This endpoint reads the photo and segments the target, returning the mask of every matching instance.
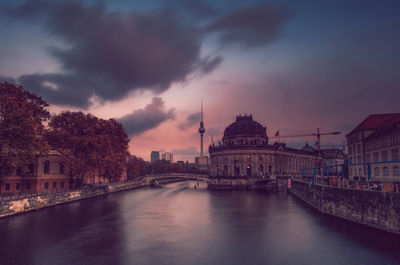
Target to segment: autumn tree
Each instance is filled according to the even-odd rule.
[[[139,176],[143,176],[147,174],[147,168],[146,163],[143,159],[139,157],[139,158],[133,155],[131,155],[128,160],[127,169],[127,175],[128,179],[131,179],[135,178]]]
[[[5,176],[11,173],[15,168],[19,168],[22,174],[28,172],[28,166],[34,159],[35,153],[48,153],[48,146],[44,140],[43,136],[44,128],[43,122],[49,119],[50,115],[47,110],[48,104],[40,97],[28,91],[21,86],[5,82],[0,84],[0,172],[0,176]]]
[[[113,119],[107,120],[100,119],[90,114],[85,114],[81,112],[70,112],[68,111],[52,117],[46,134],[46,138],[51,146],[61,152],[70,165],[71,173],[76,185],[81,185],[84,179],[91,183],[93,176],[99,176],[111,181],[116,180],[123,174],[127,164],[129,139],[122,125]]]

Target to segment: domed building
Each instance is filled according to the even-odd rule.
[[[265,183],[269,180],[275,180],[279,179],[285,181],[289,178],[294,177],[299,177],[303,168],[315,167],[319,165],[322,157],[312,149],[299,150],[287,147],[285,143],[279,143],[269,144],[266,129],[263,125],[253,120],[252,115],[238,115],[235,122],[231,124],[225,129],[223,139],[216,145],[213,143],[209,148],[209,152],[211,161],[210,172],[210,188],[250,188],[258,186],[259,183]]]

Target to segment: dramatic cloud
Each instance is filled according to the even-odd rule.
[[[223,60],[224,59],[220,56],[216,56],[214,57],[208,57],[203,60],[200,67],[202,72],[205,73],[209,73],[213,71]]]
[[[107,13],[103,5],[87,6],[78,1],[63,1],[59,2],[41,1],[28,1],[17,7],[9,10],[8,14],[11,18],[32,21],[41,21],[47,30],[55,37],[66,41],[67,47],[52,47],[48,52],[62,64],[63,72],[58,73],[32,74],[22,76],[18,81],[28,88],[43,95],[50,103],[88,107],[90,103],[89,98],[94,95],[102,99],[119,100],[132,90],[150,90],[157,93],[167,90],[173,82],[184,81],[189,74],[199,69],[205,72],[211,71],[221,61],[220,57],[201,59],[200,54],[202,35],[195,27],[177,20],[172,12],[163,11],[141,14],[132,12],[128,14],[116,13]],[[53,83],[55,87],[49,87],[46,82]]]
[[[199,123],[201,118],[201,113],[199,112],[194,112],[196,113],[189,114],[185,120],[185,121],[179,124],[178,127],[182,130],[184,130],[194,125]]]
[[[62,46],[48,48],[48,52],[61,66],[61,72],[25,74],[16,80],[29,89],[43,96],[45,100],[58,105],[68,105],[86,108],[90,106],[92,97],[102,100],[120,100],[130,92],[146,90],[159,93],[168,89],[173,82],[185,82],[189,75],[197,71],[206,74],[214,70],[223,60],[222,55],[201,56],[200,50],[204,39],[210,33],[218,35],[222,43],[236,43],[242,46],[249,47],[267,44],[276,38],[282,25],[289,17],[287,10],[268,5],[255,6],[242,8],[223,15],[214,7],[201,1],[184,1],[183,5],[167,4],[161,9],[145,12],[108,12],[103,4],[88,5],[80,1],[65,1],[31,0],[14,7],[10,7],[3,13],[16,22],[20,20],[32,23],[41,23],[51,36],[64,42]],[[209,26],[204,28],[206,22]]]
[[[290,12],[286,9],[280,8],[270,4],[263,4],[263,5],[243,7],[226,14],[212,23],[207,29],[212,32],[216,32],[220,33],[220,42],[223,44],[237,44],[245,48],[258,46],[267,44],[276,39],[284,23],[288,21],[291,16]]]
[[[0,76],[0,82],[2,82],[15,83],[15,82],[14,78],[10,77],[2,76]]]
[[[175,114],[174,109],[166,110],[162,99],[158,97],[154,97],[151,104],[149,104],[143,109],[137,110],[132,113],[117,119],[124,127],[129,135],[136,135],[141,133],[147,130],[155,128],[162,123],[167,120],[175,118]]]

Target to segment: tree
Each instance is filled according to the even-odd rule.
[[[124,129],[121,124],[112,119],[108,120],[100,119],[90,114],[85,114],[81,112],[70,112],[68,111],[52,117],[46,134],[46,138],[51,146],[61,152],[70,165],[71,174],[77,186],[81,185],[85,178],[88,182],[93,181],[93,176],[100,176],[111,181],[116,180],[123,174],[126,169],[128,154],[128,147],[129,139]]]
[[[127,167],[127,175],[128,179],[133,179],[139,176],[143,176],[147,174],[147,170],[146,163],[143,159],[139,157],[139,158],[133,155],[132,155],[130,156],[129,157]]]
[[[21,86],[5,82],[0,84],[0,168],[0,177],[6,176],[11,173],[14,169],[19,168],[22,174],[29,171],[28,166],[34,159],[35,153],[48,153],[48,146],[43,137],[44,127],[43,122],[50,118],[50,113],[45,109],[49,106],[43,99],[35,94],[29,92]]]

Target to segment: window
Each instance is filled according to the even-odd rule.
[[[350,145],[349,149],[349,153],[351,156],[352,152],[352,147]]]
[[[378,167],[375,167],[374,171],[374,175],[377,176],[381,175],[380,174],[379,169]]]
[[[30,174],[34,174],[34,164],[32,163],[30,163],[28,167],[29,168],[29,172]]]
[[[272,166],[270,164],[268,168],[269,168],[269,173],[272,173]]]
[[[252,169],[250,164],[248,164],[246,168],[246,172],[249,177],[252,173]]]
[[[64,162],[60,162],[60,174],[64,174],[64,170],[65,166]]]
[[[393,169],[393,176],[400,176],[400,170],[398,166],[394,166]]]
[[[5,190],[8,191],[10,190],[10,185],[11,184],[7,183],[5,185]]]
[[[361,146],[359,143],[357,146],[357,153],[360,153],[361,151]]]
[[[56,188],[57,186],[57,182],[53,182],[53,188]]]
[[[60,185],[60,186],[63,190],[64,186],[64,182],[61,182]]]
[[[366,162],[370,162],[370,155],[368,155],[370,154],[366,155]]]
[[[389,176],[389,171],[388,167],[384,167],[383,170],[383,176]]]
[[[239,176],[240,174],[239,160],[235,160],[234,163],[234,172],[235,176]]]
[[[374,153],[373,154],[373,160],[374,162],[379,161],[379,156],[377,152],[376,152]]]
[[[398,153],[398,149],[393,149],[392,152],[392,160],[398,160],[399,158]]]
[[[46,160],[44,163],[44,172],[45,174],[49,174],[50,162],[51,161]]]
[[[223,171],[223,175],[226,176],[228,176],[228,166],[226,165],[224,165]]]
[[[31,186],[31,183],[29,182],[27,183],[26,184],[26,189],[29,190],[30,190]]]
[[[264,175],[264,170],[263,165],[260,165],[259,168],[259,173],[261,176]]]
[[[360,167],[358,171],[360,177],[362,174],[362,169]]]
[[[382,151],[382,161],[388,161],[388,152],[386,151]]]
[[[16,190],[20,190],[20,183],[16,183]]]
[[[356,162],[361,163],[361,155],[358,155],[358,160],[357,158],[358,161]]]
[[[16,175],[19,176],[23,175],[22,174],[22,168],[20,167],[18,167],[16,171]]]
[[[45,185],[45,189],[48,189],[49,185],[50,184],[46,182]]]

